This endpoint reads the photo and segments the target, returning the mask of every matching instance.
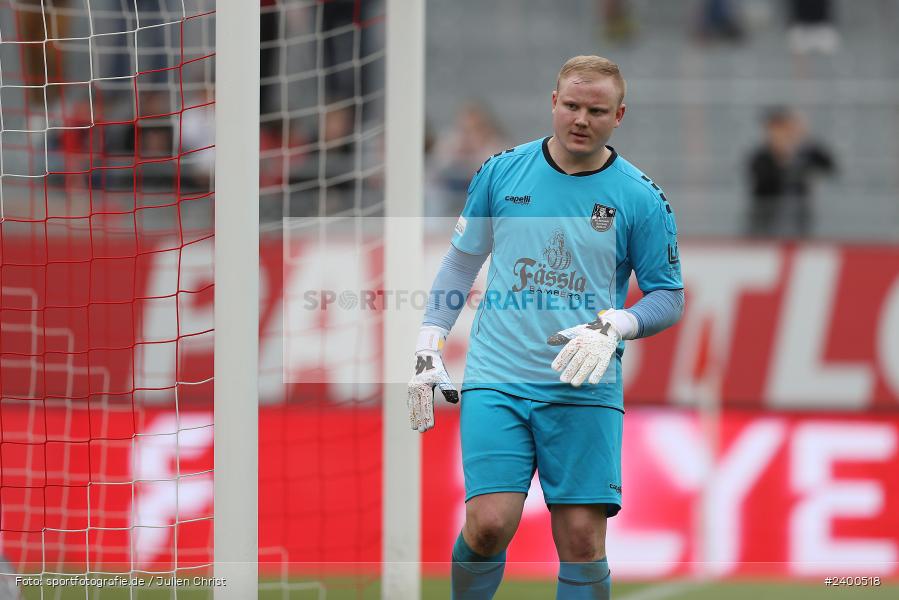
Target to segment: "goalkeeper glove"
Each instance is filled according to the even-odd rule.
[[[586,379],[592,384],[597,384],[605,372],[620,340],[632,338],[637,329],[636,317],[627,311],[611,309],[599,312],[595,321],[563,330],[551,336],[546,342],[552,346],[564,346],[554,360],[551,366],[554,371],[563,371],[559,380],[578,388]]]
[[[452,382],[446,370],[440,353],[444,345],[448,331],[440,327],[426,325],[421,327],[416,349],[416,357],[415,374],[408,384],[408,392],[407,403],[409,411],[411,428],[423,433],[434,426],[434,387],[439,388],[447,401],[454,404],[459,402],[459,393]]]

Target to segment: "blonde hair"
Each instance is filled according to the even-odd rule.
[[[576,73],[594,73],[613,78],[621,91],[619,100],[619,104],[622,102],[626,93],[626,82],[622,76],[618,65],[610,60],[603,57],[589,55],[575,56],[567,60],[560,70],[557,77],[556,90],[558,90],[562,79]]]

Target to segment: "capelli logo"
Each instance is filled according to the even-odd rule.
[[[531,201],[531,195],[520,196],[508,195],[505,196],[505,200],[514,204],[529,205]]]

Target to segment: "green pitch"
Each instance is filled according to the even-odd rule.
[[[750,582],[718,582],[705,584],[688,582],[666,582],[650,584],[613,583],[613,600],[813,600],[821,599],[894,600],[899,597],[899,585],[884,585],[866,588],[840,588],[826,587],[822,584]],[[555,596],[555,583],[548,581],[530,581],[508,580],[503,582],[494,600],[552,600]],[[449,599],[449,580],[430,579],[424,581],[422,599],[427,600],[440,600]],[[374,585],[362,595],[355,595],[358,589],[341,596],[329,588],[326,600],[348,600],[352,599],[379,600],[378,586]],[[290,596],[290,600],[313,599],[317,596],[307,595]]]
[[[883,600],[899,598],[899,584],[892,583],[874,587],[826,587],[824,583],[722,582],[707,583],[684,581],[652,583],[613,583],[613,600],[798,600],[835,599]],[[319,582],[290,581],[285,584],[271,581],[264,583],[258,600],[380,600],[380,589],[377,581],[355,581],[351,579],[332,579]],[[210,600],[213,594],[207,589],[179,589],[176,594],[170,588],[142,589],[93,589],[86,595],[84,589],[44,587],[42,596],[39,586],[23,589],[24,600],[153,600]],[[502,585],[494,600],[550,600],[554,599],[555,585],[550,581],[532,581],[506,580]],[[441,600],[449,598],[449,581],[445,579],[428,579],[423,582],[423,600]]]

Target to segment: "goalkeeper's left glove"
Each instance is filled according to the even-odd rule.
[[[409,411],[411,428],[423,433],[434,426],[434,387],[439,388],[447,401],[454,404],[459,402],[459,392],[451,381],[443,363],[441,352],[448,332],[441,327],[429,325],[421,327],[416,349],[416,357],[415,374],[408,384],[408,392],[407,403]]]
[[[546,342],[552,346],[565,345],[554,360],[551,366],[554,371],[563,371],[559,380],[578,388],[586,379],[592,384],[597,384],[605,372],[620,340],[632,338],[637,328],[636,317],[627,311],[611,309],[599,312],[595,321],[563,330],[551,336]]]

